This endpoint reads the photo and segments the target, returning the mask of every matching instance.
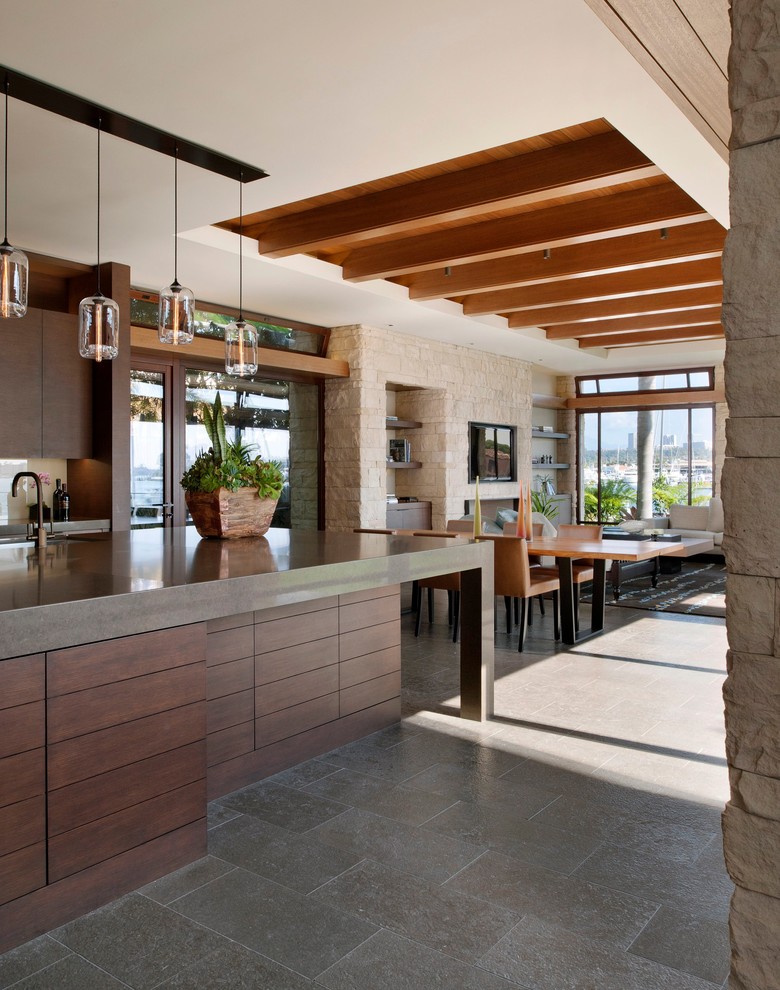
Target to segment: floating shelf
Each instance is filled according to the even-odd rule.
[[[406,469],[421,468],[423,463],[417,461],[403,462],[392,462],[388,461],[385,466],[389,469]]]
[[[542,439],[569,439],[570,434],[566,433],[546,431],[532,430],[532,437]]]
[[[422,423],[415,421],[396,419],[386,419],[386,429],[418,429],[422,427]]]
[[[532,471],[538,472],[545,470],[557,470],[570,468],[570,464],[564,463],[542,464],[537,464],[531,463]]]

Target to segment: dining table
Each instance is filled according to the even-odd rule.
[[[558,570],[560,585],[560,611],[561,639],[564,644],[573,645],[601,633],[604,629],[606,588],[606,562],[615,560],[626,561],[641,561],[676,552],[680,545],[666,541],[621,539],[609,540],[563,537],[553,538],[532,538],[527,541],[529,554],[554,557]],[[592,560],[594,575],[592,584],[591,627],[577,629],[575,619],[577,605],[572,563],[574,559]]]

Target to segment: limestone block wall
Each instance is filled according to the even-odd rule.
[[[290,420],[290,461],[289,474],[291,497],[290,526],[301,528],[316,529],[318,525],[318,510],[319,408],[318,389],[315,385],[291,382],[289,386]]]
[[[557,413],[557,430],[570,434],[567,440],[558,440],[558,456],[561,462],[570,464],[569,468],[558,472],[559,487],[561,491],[572,493],[572,520],[576,521],[578,517],[577,464],[578,457],[576,428],[577,424],[577,412],[572,409],[560,409]],[[558,397],[564,399],[574,398],[576,394],[575,380],[573,376],[559,376],[556,381]]]
[[[517,426],[517,457],[519,477],[530,480],[531,367],[528,363],[466,348],[404,335],[385,329],[356,325],[332,329],[327,356],[349,361],[351,378],[325,384],[325,431],[326,529],[349,530],[357,527],[384,528],[389,477],[396,495],[413,495],[432,502],[433,527],[443,526],[447,519],[463,515],[464,499],[474,496],[475,486],[468,483],[468,422],[483,421]],[[411,442],[413,459],[421,461],[421,469],[387,471],[386,457],[388,433],[385,424],[388,386],[401,388],[395,395],[396,416],[422,423],[421,429],[404,434]],[[481,497],[514,498],[518,490],[517,483],[495,483],[480,486]]]
[[[729,416],[722,486],[725,511],[724,546],[729,573],[727,590],[728,676],[725,688],[728,763],[732,793],[723,817],[725,860],[736,887],[731,910],[732,967],[731,990],[769,990],[778,986],[780,948],[780,625],[778,603],[780,571],[780,528],[775,523],[780,483],[780,278],[780,59],[780,3],[776,0],[732,0],[732,44],[728,69],[733,126],[731,160],[731,228],[725,245],[723,321],[727,340],[725,379]]]

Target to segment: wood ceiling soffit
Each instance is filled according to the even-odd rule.
[[[597,302],[538,308],[506,314],[513,329],[541,326],[548,327],[563,324],[601,320],[609,321],[622,317],[640,316],[649,313],[662,313],[686,311],[722,305],[722,286],[717,285],[614,299],[601,300]]]
[[[273,258],[335,246],[345,241],[353,243],[387,234],[406,233],[438,223],[460,220],[489,212],[544,202],[548,199],[578,194],[638,179],[662,176],[663,172],[617,131],[607,133],[510,158],[502,159],[316,208],[255,225],[245,222],[245,233],[258,239],[259,253]]]
[[[395,280],[407,286],[411,299],[420,300],[447,298],[483,291],[489,291],[599,273],[606,274],[619,271],[721,256],[726,232],[717,221],[711,219],[703,222],[670,227],[665,238],[661,238],[657,229],[640,233],[559,247],[546,259],[541,251],[451,267],[449,276],[442,268],[399,277]]]
[[[689,328],[675,328],[631,334],[615,334],[600,338],[586,338],[579,340],[579,347],[584,349],[597,347],[604,348],[635,346],[641,346],[649,344],[670,343],[706,339],[719,339],[724,337],[722,326],[718,323],[704,326]]]
[[[667,314],[652,314],[602,322],[565,324],[544,329],[548,340],[559,340],[586,337],[602,337],[611,333],[644,331],[668,329],[683,326],[697,326],[719,322],[721,317],[721,308],[718,306],[708,309],[693,310],[685,313],[675,312]]]
[[[465,298],[463,308],[466,315],[479,315],[508,312],[552,305],[564,302],[590,302],[598,299],[628,297],[667,291],[673,288],[692,288],[722,284],[720,258],[715,258],[677,264],[539,284],[490,293],[478,293]]]
[[[630,191],[484,222],[356,249],[344,261],[344,278],[350,281],[388,277],[399,274],[511,254],[556,247],[568,243],[605,238],[621,230],[625,234],[711,219],[696,202],[673,183],[667,182]]]

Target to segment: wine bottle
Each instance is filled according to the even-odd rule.
[[[62,508],[61,504],[62,492],[62,481],[58,478],[56,481],[56,486],[53,493],[52,504],[52,519],[56,522],[62,520]]]
[[[60,521],[64,522],[68,522],[70,518],[70,496],[68,492],[66,483],[63,483],[60,498]]]

